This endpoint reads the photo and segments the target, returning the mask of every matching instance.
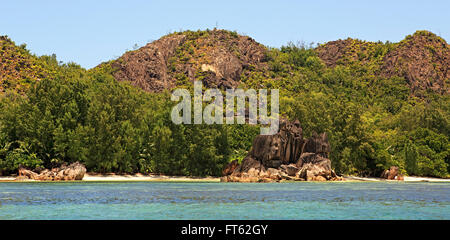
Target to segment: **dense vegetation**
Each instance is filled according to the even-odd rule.
[[[259,130],[250,126],[204,125],[176,125],[171,122],[170,114],[172,103],[168,93],[148,94],[127,84],[115,81],[110,75],[98,73],[88,73],[74,66],[61,66],[68,71],[78,71],[79,75],[75,77],[60,77],[44,79],[39,82],[27,92],[27,97],[12,94],[2,100],[0,147],[0,168],[3,174],[15,173],[20,165],[30,168],[57,166],[63,162],[83,162],[90,171],[101,172],[135,173],[160,173],[182,175],[219,175],[223,167],[235,154],[231,149],[248,149],[252,138]],[[230,138],[237,132],[235,139]],[[243,137],[238,135],[245,132]]]
[[[443,177],[448,176],[450,159],[449,130],[449,114],[450,100],[448,95],[440,95],[428,90],[426,99],[419,99],[410,94],[410,89],[406,84],[405,79],[400,77],[385,78],[377,76],[372,72],[376,71],[376,59],[365,64],[356,63],[328,68],[323,65],[312,49],[290,45],[279,50],[275,49],[271,51],[272,56],[271,65],[281,80],[267,83],[273,87],[282,89],[281,109],[289,117],[299,119],[308,136],[312,130],[329,133],[332,148],[331,157],[333,165],[339,173],[378,176],[385,169],[394,165],[399,166],[405,174]],[[391,45],[387,44],[379,44],[379,53],[388,52]],[[382,58],[381,54],[373,57]]]
[[[171,122],[170,111],[174,103],[170,101],[170,92],[154,93],[145,92],[126,83],[116,81],[111,74],[113,70],[109,64],[87,71],[75,64],[59,64],[54,57],[34,57],[22,47],[18,47],[22,56],[41,68],[39,81],[28,81],[20,77],[14,78],[14,87],[5,87],[0,100],[0,174],[15,174],[20,165],[30,168],[53,167],[62,163],[79,161],[85,164],[89,171],[128,173],[154,173],[203,176],[208,175],[219,175],[225,164],[234,159],[242,159],[250,148],[252,140],[259,132],[258,126],[242,125],[176,125]],[[449,95],[426,91],[419,97],[413,94],[405,79],[399,76],[383,77],[378,74],[381,59],[396,46],[391,43],[370,43],[361,51],[355,49],[357,58],[329,68],[318,56],[314,48],[297,44],[292,44],[267,51],[267,68],[246,71],[241,77],[241,88],[280,88],[280,109],[283,115],[291,119],[300,119],[306,137],[313,131],[328,133],[332,149],[331,158],[333,166],[339,174],[376,175],[393,165],[399,166],[403,174],[429,176],[449,177],[450,169],[450,108]],[[181,50],[176,55],[181,59],[186,56]],[[25,87],[15,90],[24,82]],[[20,65],[19,70],[29,69]],[[192,83],[181,81],[185,86]]]

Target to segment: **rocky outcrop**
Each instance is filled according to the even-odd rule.
[[[233,160],[235,161],[230,162],[224,169],[222,172],[222,175],[226,176],[232,174],[234,171],[239,165],[239,164],[237,160]]]
[[[381,71],[381,75],[387,77],[397,76],[404,77],[413,92],[420,95],[420,90],[424,91],[429,89],[441,94],[450,94],[450,89],[446,86],[446,82],[450,77],[450,47],[445,40],[428,31],[418,31],[414,34],[409,36],[397,44],[396,48],[386,54]]]
[[[76,162],[69,165],[63,165],[58,168],[54,168],[50,170],[46,169],[38,173],[28,170],[24,168],[20,168],[17,180],[27,180],[27,179],[43,181],[63,181],[82,180],[86,172],[86,169],[84,165],[79,163],[80,162]]]
[[[314,132],[310,138],[304,141],[302,129],[298,121],[291,122],[287,121],[283,121],[280,125],[280,129],[278,133],[274,135],[259,135],[255,138],[251,149],[240,165],[236,166],[235,162],[228,165],[223,172],[224,176],[220,180],[226,182],[276,182],[288,180],[295,181],[315,181],[344,180],[335,174],[331,167],[331,162],[328,158],[330,147],[326,133],[320,135]],[[233,165],[234,171],[230,171]]]
[[[141,88],[147,91],[158,92],[174,87],[174,81],[172,81],[168,74],[168,59],[175,54],[176,49],[185,41],[185,35],[169,35],[146,45],[138,50],[128,52],[111,64],[112,68],[115,69],[113,75],[116,80],[129,82],[133,85]]]
[[[314,50],[319,58],[329,67],[334,67],[340,65],[350,65],[354,64],[365,65],[371,64],[376,67],[374,74],[377,76],[386,78],[397,77],[405,78],[405,83],[409,85],[412,94],[420,97],[424,91],[431,90],[437,93],[444,94],[449,94],[450,90],[446,83],[450,77],[450,46],[444,39],[428,31],[418,31],[398,43],[384,44],[380,42],[369,42],[350,38],[343,40],[331,41],[318,47]]]
[[[345,65],[350,64],[361,61],[367,62],[367,59],[360,59],[358,56],[358,52],[364,51],[366,54],[369,47],[370,42],[363,41],[356,39],[348,38],[344,40],[339,40],[331,41],[321,45],[314,49],[318,57],[324,62],[326,66],[330,67],[334,67],[338,65]]]
[[[381,175],[381,178],[384,178],[390,180],[396,180],[403,181],[404,179],[404,177],[400,174],[399,173],[399,168],[396,166],[391,166],[389,170],[385,170]]]
[[[134,51],[130,51],[110,63],[114,78],[119,81],[126,81],[149,92],[160,92],[166,89],[171,89],[178,85],[182,85],[200,79],[207,88],[234,88],[238,86],[242,75],[248,75],[250,71],[257,71],[267,68],[266,60],[267,48],[248,36],[242,36],[234,32],[215,29],[204,31],[188,31],[170,34],[145,46]]]

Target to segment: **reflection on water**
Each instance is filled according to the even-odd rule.
[[[99,183],[87,182],[64,183],[0,183],[0,219],[450,219],[450,183],[370,183],[364,182],[342,183],[312,183],[308,182],[252,184],[240,183],[166,183],[144,182]]]

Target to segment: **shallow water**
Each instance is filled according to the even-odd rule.
[[[11,183],[0,183],[0,219],[450,219],[450,183],[442,183],[333,182],[321,183],[304,182],[288,183],[184,183],[144,182],[73,182],[50,183],[40,182],[26,183],[15,182]]]

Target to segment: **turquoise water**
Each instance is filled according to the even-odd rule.
[[[50,183],[0,183],[0,219],[450,219],[450,183],[393,183],[341,182],[313,183],[309,182],[287,183],[172,183],[138,182],[72,182]]]

